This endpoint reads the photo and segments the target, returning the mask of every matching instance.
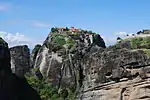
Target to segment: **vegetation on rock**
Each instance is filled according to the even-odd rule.
[[[100,35],[90,31],[78,29],[73,27],[69,28],[65,27],[67,28],[52,28],[51,31],[45,41],[40,50],[37,50],[38,51],[38,57],[36,54],[36,61],[35,66],[38,68],[34,69],[36,77],[32,75],[27,75],[26,77],[29,82],[32,86],[34,88],[37,90],[43,100],[74,100],[77,95],[77,91],[79,91],[83,83],[83,78],[84,78],[83,74],[83,70],[81,65],[81,61],[83,57],[84,53],[86,53],[92,46],[96,45],[100,47],[106,47],[104,42]],[[40,64],[38,63],[42,63],[43,59],[46,63]],[[44,76],[42,77],[41,78],[41,73]],[[39,69],[40,67],[40,71],[39,71],[38,67]],[[39,45],[37,48],[38,49]]]
[[[58,44],[62,46],[62,45],[66,44],[65,37],[66,36],[58,34],[54,36],[56,37],[52,40],[54,40],[54,43]]]
[[[133,49],[139,49],[143,48],[150,49],[150,37],[138,37],[131,39],[131,45]]]
[[[134,49],[150,49],[150,37],[148,36],[146,37],[137,37],[125,39],[122,41],[129,41],[131,45],[131,48]]]
[[[150,56],[150,49],[142,49],[146,54],[146,55]]]
[[[27,73],[25,76],[27,80],[32,87],[33,88],[38,92],[42,99],[43,100],[75,100],[75,91],[72,91],[67,88],[63,88],[62,86],[62,89],[58,90],[58,88],[50,83],[49,83],[47,79],[40,79],[34,75],[30,73]],[[37,71],[37,68],[36,68],[32,70],[33,73]]]

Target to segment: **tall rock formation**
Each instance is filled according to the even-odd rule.
[[[38,52],[35,62],[34,67],[39,69],[43,76],[47,78],[49,82],[55,85],[59,88],[63,87],[64,88],[70,88],[74,90],[78,93],[77,100],[149,100],[150,98],[150,69],[150,56],[142,49],[133,49],[132,44],[128,41],[122,41],[113,46],[106,48],[105,44],[103,40],[99,34],[93,34],[83,30],[75,32],[71,32],[65,29],[61,29],[59,30],[53,29],[53,32],[50,32],[47,38],[41,48]]]
[[[50,32],[48,36],[38,53],[36,59],[34,67],[37,68],[37,66],[40,70],[43,76],[48,78],[50,82],[54,84],[59,87],[71,87],[75,89],[81,86],[83,77],[82,76],[82,68],[81,64],[83,55],[93,46],[101,47],[104,48],[106,47],[104,42],[100,35],[94,33],[90,33],[86,31],[83,30],[75,32],[65,31],[66,30],[62,31],[56,31]]]
[[[27,45],[23,45],[21,46],[17,46],[10,48],[11,60],[11,66],[13,73],[14,73],[18,76],[20,77],[24,77],[25,73],[29,71],[30,65],[30,51]]]
[[[1,38],[0,39],[0,100],[41,100],[39,96],[33,88],[31,88],[31,87],[28,83],[25,78],[20,78],[16,76],[16,75],[12,73],[11,69],[10,60],[11,60],[10,53],[8,48],[8,44]]]

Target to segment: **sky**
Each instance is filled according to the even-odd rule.
[[[141,30],[150,28],[150,14],[149,12],[150,8],[149,3],[150,5],[150,0],[0,0],[0,36],[4,38],[8,42],[10,47],[18,45],[27,44],[31,48],[33,48],[35,44],[40,43],[41,45],[46,38],[51,27],[68,27],[72,26],[88,30],[93,30],[91,31],[96,32],[102,36],[107,45],[111,45],[115,43],[118,36],[123,37],[127,34],[131,34]]]

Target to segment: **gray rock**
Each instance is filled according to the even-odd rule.
[[[80,94],[78,99],[81,100],[101,100],[99,99],[106,100],[127,100],[124,98],[126,98],[121,92],[122,88],[124,88],[125,87],[120,87],[121,85],[124,86],[124,84],[128,87],[131,92],[134,93],[134,91],[133,91],[129,88],[130,80],[134,82],[131,84],[136,84],[136,82],[140,84],[140,80],[147,79],[149,78],[149,71],[150,59],[142,50],[134,50],[123,48],[116,48],[116,46],[112,46],[108,48],[106,48],[106,49],[94,52],[89,52],[84,56],[83,61],[83,72],[85,77],[83,81],[83,85],[81,89],[82,92]],[[141,94],[141,97],[134,97],[135,95],[128,100],[136,100],[139,98],[144,98],[148,100],[149,97],[144,97],[144,94]],[[116,90],[117,91],[114,91],[115,87],[117,87]],[[149,88],[145,88],[149,91],[150,90]],[[149,82],[149,80],[144,81],[147,82]],[[149,95],[147,92],[145,95]],[[140,88],[136,87],[134,87],[138,89]],[[141,87],[140,89],[142,91],[143,91]],[[130,95],[130,94],[131,93],[127,94]],[[149,84],[144,84],[147,85]],[[104,89],[107,88],[109,89]],[[119,99],[122,98],[124,99]]]
[[[61,32],[59,33],[50,33],[46,39],[44,43],[38,53],[36,58],[34,67],[36,68],[37,67],[39,68],[43,76],[48,78],[50,82],[59,87],[70,87],[79,88],[82,84],[83,75],[82,71],[83,71],[82,67],[82,63],[83,55],[90,51],[91,46],[92,47],[97,47],[94,49],[99,50],[99,47],[105,48],[106,47],[104,42],[100,35],[95,34],[92,35],[88,33],[71,33]],[[59,43],[58,39],[62,36],[67,42],[64,44]],[[69,42],[66,40],[70,40]],[[59,40],[62,41],[63,43],[63,40]],[[73,45],[70,44],[74,43],[73,44]]]
[[[28,73],[30,66],[30,62],[29,64],[30,60],[29,62],[30,58],[30,52],[28,46],[24,45],[22,46],[17,46],[10,48],[11,60],[11,66],[13,73],[15,73],[17,76],[22,77],[24,76],[27,71]]]
[[[143,99],[149,100],[149,94],[150,88],[149,90],[150,64],[150,57],[146,55],[143,50],[135,50],[131,49],[130,41],[122,41],[112,46],[105,48],[106,47],[104,42],[100,35],[93,35],[93,41],[90,33],[90,35],[86,33],[68,35],[68,34],[64,32],[58,33],[50,33],[41,48],[38,52],[35,62],[34,67],[38,67],[43,76],[49,79],[49,81],[60,88],[62,87],[73,88],[78,91],[77,100],[124,100],[128,99],[129,100],[134,100]],[[67,47],[61,37],[61,41],[56,41],[60,35],[66,39],[66,41],[68,37],[76,41],[73,47]],[[144,90],[148,91],[148,92],[144,92]],[[138,96],[135,95],[138,94]]]

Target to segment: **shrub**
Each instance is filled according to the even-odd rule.
[[[50,100],[61,100],[58,94],[54,94],[51,98]]]
[[[117,40],[121,40],[121,38],[119,37],[117,37]]]
[[[43,100],[50,100],[48,99],[52,98],[56,97],[54,98],[58,97],[58,95],[57,91],[58,91],[56,87],[53,86],[49,83],[47,83],[43,80],[37,80],[39,79],[34,76],[26,76],[26,78],[31,86],[38,92],[42,99]],[[56,99],[51,99],[54,100],[58,100]]]
[[[146,55],[150,56],[150,49],[143,49],[143,51],[144,51]]]
[[[66,88],[62,88],[64,89],[61,89],[60,94],[61,97],[65,99],[66,98],[68,97],[68,90]]]
[[[40,80],[36,77],[32,75],[29,75],[29,74],[25,76],[30,85],[36,90],[42,99],[43,100],[65,100],[63,99],[68,100],[75,100],[75,98],[76,94],[75,96],[76,91],[75,90],[71,90],[66,88],[62,88],[59,94],[58,93],[58,89],[54,86],[51,84],[47,82],[45,81],[47,80],[42,79],[44,80]]]
[[[145,48],[146,49],[150,49],[150,37],[135,37],[137,38],[132,38],[130,41],[132,49],[140,49]]]
[[[66,41],[66,44],[70,47],[74,46],[76,42],[71,38],[67,38],[69,39]]]
[[[58,34],[54,34],[53,37],[53,42],[57,44],[62,46],[62,45],[66,44],[66,43],[65,39],[66,35]]]
[[[56,28],[52,27],[51,30],[51,32],[58,32],[58,30]]]

